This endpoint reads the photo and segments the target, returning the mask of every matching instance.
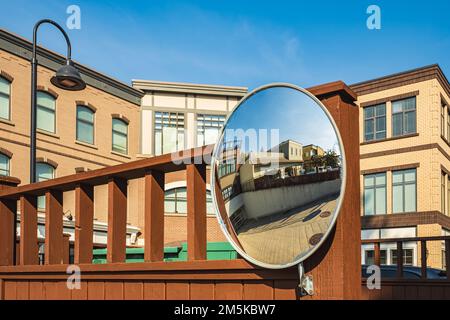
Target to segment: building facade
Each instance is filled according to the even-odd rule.
[[[86,90],[75,92],[62,90],[52,85],[49,80],[64,62],[66,58],[40,47],[38,53],[37,134],[37,181],[70,175],[75,173],[124,163],[135,160],[139,150],[140,120],[140,104],[143,92],[79,64],[76,65],[87,85]],[[30,42],[4,30],[0,30],[0,174],[18,178],[23,185],[29,183],[31,86],[30,81],[31,69],[30,60],[32,47]],[[106,244],[107,218],[107,186],[95,189],[96,205],[95,209],[94,238],[95,244]],[[64,231],[74,236],[74,192],[66,192],[64,196]],[[44,238],[44,198],[38,198],[39,219],[39,236]],[[129,241],[139,233],[139,226],[130,224],[127,231]]]
[[[359,96],[357,101],[360,108],[360,143],[362,239],[391,238],[398,238],[448,235],[450,228],[450,170],[450,109],[448,103],[450,99],[450,85],[439,66],[434,65],[355,84],[350,87]],[[440,241],[428,242],[427,251],[427,266],[444,268],[444,244]],[[410,242],[404,244],[404,264],[420,265],[420,243]],[[381,263],[396,264],[396,243],[381,246]],[[373,246],[365,245],[362,249],[362,263],[372,264],[374,257]]]
[[[137,157],[151,157],[215,143],[227,116],[231,112],[248,90],[244,87],[236,87],[141,80],[133,80],[133,87],[144,92],[141,109],[141,124],[140,153]],[[166,193],[165,202],[165,222],[164,231],[166,244],[178,244],[186,241],[187,233],[187,206],[185,170],[165,175]],[[208,241],[213,242],[226,240],[217,222],[213,209],[209,183],[207,183],[207,211]],[[143,181],[139,180],[135,186],[140,200],[135,202],[135,208],[132,212],[138,212],[139,225],[143,224],[144,211],[142,198],[144,187]],[[236,171],[236,166],[228,165],[224,170],[228,174]],[[208,182],[210,172],[207,168],[207,178]],[[143,243],[142,235],[139,243]]]

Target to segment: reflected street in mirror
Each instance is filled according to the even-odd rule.
[[[279,268],[293,265],[300,262],[313,253],[330,232],[336,219],[343,195],[344,177],[344,162],[341,142],[337,129],[328,112],[318,100],[303,89],[288,85],[275,85],[261,88],[244,98],[228,119],[214,151],[212,178],[212,183],[215,187],[213,197],[219,221],[229,240],[241,255],[256,264],[267,267]]]

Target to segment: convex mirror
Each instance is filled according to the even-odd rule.
[[[330,233],[338,216],[344,193],[345,181],[345,160],[342,140],[336,125],[329,112],[317,98],[307,91],[297,86],[282,83],[263,86],[246,95],[227,119],[214,149],[211,165],[211,176],[212,196],[218,220],[227,238],[240,255],[254,264],[268,268],[286,268],[302,262],[317,250]]]

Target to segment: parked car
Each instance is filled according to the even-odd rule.
[[[415,266],[403,266],[403,278],[408,279],[421,279],[421,267]],[[381,265],[381,278],[397,278],[397,265]],[[427,279],[446,279],[446,271],[444,270],[433,268],[427,268]],[[367,271],[368,265],[362,265],[362,277],[367,278],[372,274]]]

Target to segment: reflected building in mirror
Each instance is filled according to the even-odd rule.
[[[310,144],[305,147],[299,142],[292,139],[287,139],[267,151],[242,153],[238,144],[231,149],[228,142],[222,150],[221,164],[218,165],[218,178],[229,222],[233,227],[235,242],[250,256],[265,263],[280,265],[290,263],[300,254],[305,253],[318,243],[327,230],[341,190],[341,176],[339,156],[333,151],[325,151],[319,146]],[[327,153],[329,158],[335,157],[334,161],[326,160]]]

